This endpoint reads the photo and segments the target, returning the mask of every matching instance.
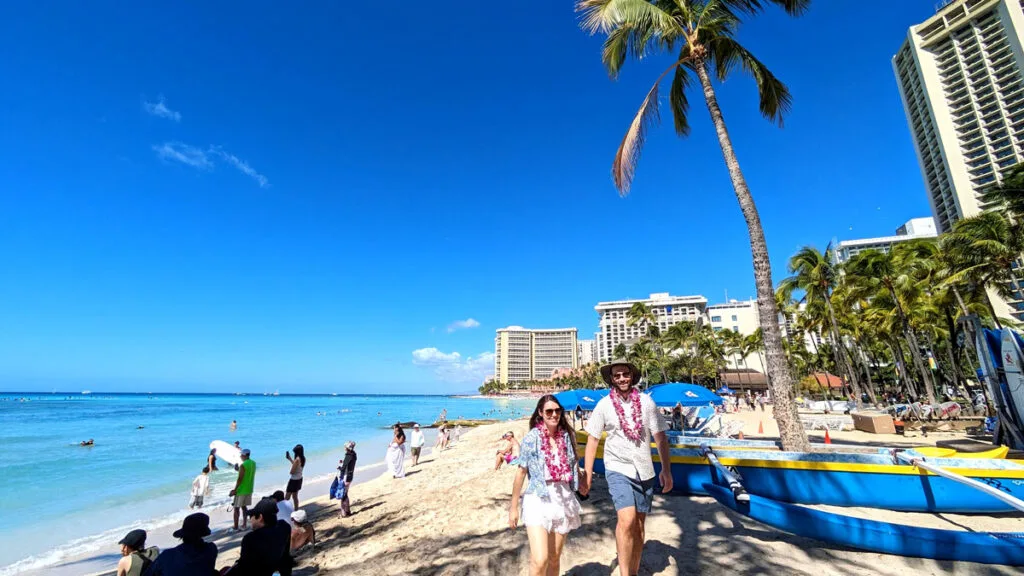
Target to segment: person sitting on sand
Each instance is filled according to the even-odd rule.
[[[503,462],[514,466],[520,455],[520,443],[514,436],[513,431],[508,431],[502,437],[500,446],[496,454],[495,470],[499,470]]]
[[[351,515],[350,502],[349,495],[357,459],[357,455],[355,449],[356,444],[352,440],[345,443],[345,456],[338,468],[338,481],[342,486],[343,494],[340,500],[341,517],[347,517]]]
[[[394,432],[393,440],[389,445],[386,456],[387,467],[389,472],[393,478],[405,478],[405,473],[404,469],[405,447],[406,437],[400,424],[396,423],[393,428]]]
[[[245,449],[241,451],[242,463],[239,468],[239,472],[234,489],[229,492],[229,496],[233,497],[233,518],[234,522],[233,529],[237,531],[239,527],[239,516],[241,510],[242,518],[242,530],[246,528],[248,507],[251,506],[256,468],[256,463],[250,459],[250,450]]]
[[[307,544],[315,547],[315,529],[312,523],[307,520],[307,515],[305,510],[296,510],[289,516],[289,522],[292,527],[291,529],[290,550],[293,552],[297,551]]]
[[[172,537],[182,539],[181,544],[160,554],[145,573],[145,576],[189,576],[214,574],[218,552],[216,544],[204,541],[204,537],[210,536],[209,517],[203,513],[194,513],[185,518],[180,529],[173,532]]]
[[[218,471],[218,467],[216,465],[216,448],[211,448],[210,452],[207,459],[207,466],[211,471]]]
[[[147,535],[146,530],[136,529],[128,532],[126,536],[119,541],[122,557],[117,564],[116,576],[141,576],[157,557],[159,553],[159,548],[145,546]]]
[[[617,514],[616,544],[620,576],[631,576],[638,573],[644,544],[644,522],[652,507],[655,481],[655,475],[649,442],[653,434],[662,465],[658,479],[665,494],[673,489],[673,481],[666,431],[668,427],[650,396],[641,393],[634,387],[642,375],[635,365],[625,360],[615,360],[601,368],[601,375],[612,391],[597,403],[586,428],[588,436],[585,455],[585,470],[580,479],[579,494],[587,496],[592,485],[594,463],[603,433],[607,432],[604,451],[605,476],[611,498]]]
[[[278,507],[277,517],[291,523],[290,518],[295,509],[290,501],[286,497],[285,493],[281,490],[277,490],[269,497],[274,499]]]
[[[425,444],[425,438],[418,423],[414,424],[410,442],[412,462],[411,466],[415,467],[418,463],[422,449]]]
[[[580,513],[581,509],[575,493],[579,486],[574,435],[561,405],[553,395],[545,395],[539,401],[530,421],[530,429],[524,437],[518,471],[515,477],[509,511],[509,525],[512,530],[516,529],[521,518],[526,529],[530,548],[529,576],[547,576],[560,574],[560,557],[568,533],[581,525]],[[524,482],[528,478],[529,482],[521,503],[522,509],[520,514],[520,496]]]
[[[289,549],[291,527],[283,520],[279,522],[277,516],[277,503],[271,498],[263,498],[252,509],[247,511],[247,516],[251,517],[253,530],[242,539],[239,558],[234,565],[221,571],[221,575],[228,574],[232,576],[270,576],[276,571],[281,571],[282,575],[291,573],[290,566],[282,570],[282,559],[287,556],[290,560]]]
[[[193,481],[190,494],[189,509],[201,508],[204,504],[204,499],[210,492],[210,484],[208,475],[210,470],[208,467],[204,467],[201,472]]]

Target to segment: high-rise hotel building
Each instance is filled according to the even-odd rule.
[[[598,361],[603,363],[612,359],[614,348],[622,342],[628,346],[646,333],[646,327],[639,325],[628,325],[628,312],[635,303],[643,303],[652,311],[656,319],[656,324],[663,334],[671,326],[682,321],[701,322],[707,305],[707,299],[702,296],[671,296],[667,293],[656,293],[645,299],[611,301],[598,303],[595,308],[599,315],[599,323],[600,331],[596,334]]]
[[[564,368],[573,369],[578,368],[577,328],[555,329],[528,329],[517,326],[511,326],[496,331],[495,346],[495,379],[502,384],[514,384],[531,380],[549,380],[555,370]]]
[[[1024,160],[1024,13],[1021,0],[954,0],[945,4],[928,20],[910,28],[907,38],[892,62],[935,221],[940,233],[949,231],[956,220],[976,215],[985,208],[980,199],[980,192],[1002,178],[1004,170]],[[1024,318],[1024,303],[1005,303],[1000,300],[996,302],[998,314],[1009,315],[1013,306],[1018,317]]]

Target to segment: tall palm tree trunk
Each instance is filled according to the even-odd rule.
[[[936,404],[936,399],[934,385],[930,372],[926,368],[920,353],[920,347],[917,338],[897,297],[895,290],[892,286],[888,286],[892,298],[896,306],[902,328],[909,347],[912,359],[916,369],[920,374],[925,385],[927,399],[929,404]]]
[[[792,397],[793,387],[786,365],[767,245],[757,209],[738,162],[704,59],[699,59],[694,67],[702,86],[707,106],[713,122],[738,202],[747,224],[750,239],[758,304],[759,319],[763,330],[769,380],[773,398],[773,412],[779,428],[782,447],[790,451],[806,451],[810,446]]]
[[[852,352],[856,357],[864,371],[866,376],[866,382],[868,395],[872,403],[877,406],[878,405],[878,401],[874,384],[871,375],[870,367],[867,364],[859,347],[856,346],[856,342],[854,342],[854,348]]]
[[[832,336],[835,343],[835,349],[837,365],[839,370],[847,373],[855,396],[855,405],[857,409],[862,408],[862,391],[856,370],[841,337],[834,311],[829,295],[827,293],[825,299],[829,317]]]

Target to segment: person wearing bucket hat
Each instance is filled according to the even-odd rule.
[[[349,495],[357,459],[357,455],[355,449],[356,445],[354,441],[349,441],[344,445],[345,455],[338,468],[338,475],[336,479],[339,485],[337,492],[339,494],[341,517],[347,517],[351,515],[350,502]]]
[[[159,549],[155,547],[145,547],[147,535],[146,530],[138,529],[130,530],[118,543],[121,547],[122,558],[118,562],[116,574],[120,576],[141,576],[157,557],[159,553]]]
[[[203,513],[194,513],[184,519],[181,528],[173,532],[173,537],[183,540],[181,544],[161,553],[145,574],[147,576],[189,576],[199,574],[205,575],[214,573],[218,551],[216,544],[204,541],[205,537],[211,534],[209,516]]]
[[[603,462],[608,489],[617,514],[616,541],[620,576],[630,576],[638,573],[644,544],[644,523],[652,505],[655,481],[655,473],[649,443],[653,435],[662,466],[658,479],[665,494],[673,489],[673,482],[666,431],[668,426],[651,398],[635,388],[640,379],[640,372],[634,364],[626,360],[616,359],[601,368],[601,375],[612,391],[598,402],[585,428],[588,438],[585,454],[584,471],[580,479],[580,494],[587,495],[590,491],[597,452],[602,436],[606,433]]]

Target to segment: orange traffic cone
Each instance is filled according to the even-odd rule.
[[[763,425],[763,420],[759,422],[758,434],[760,435],[764,434]]]
[[[830,444],[832,443],[830,438],[829,431],[826,427],[824,441],[825,444]]]
[[[745,439],[744,438],[744,435],[742,431],[743,430],[740,430],[738,435],[738,439],[741,440]]]

